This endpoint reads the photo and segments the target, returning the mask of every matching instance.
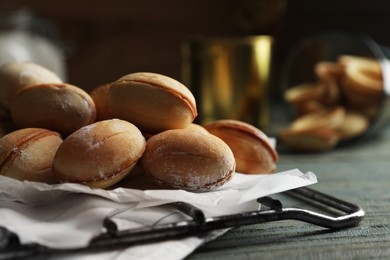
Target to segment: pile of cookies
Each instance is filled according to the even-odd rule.
[[[317,78],[316,82],[305,83],[289,88],[285,93],[284,99],[294,108],[297,117],[288,128],[280,131],[279,136],[282,143],[294,150],[303,151],[325,151],[334,148],[339,142],[353,139],[362,135],[368,130],[370,123],[378,112],[382,101],[383,91],[383,80],[381,66],[376,60],[364,57],[347,55],[340,55],[336,62],[326,61],[318,62],[315,66],[314,71]]]
[[[21,180],[36,181],[49,183],[68,182],[83,184],[93,188],[107,188],[115,186],[131,187],[133,176],[141,175],[158,186],[195,191],[207,191],[220,186],[229,181],[236,171],[249,174],[260,173],[270,173],[275,170],[278,156],[266,135],[260,130],[246,123],[235,120],[220,120],[203,126],[193,123],[197,115],[196,103],[194,97],[189,89],[176,80],[160,74],[143,72],[128,74],[108,84],[103,84],[97,87],[89,94],[81,88],[64,82],[49,70],[36,64],[28,62],[16,62],[0,66],[0,96],[2,136],[0,140],[0,174]]]

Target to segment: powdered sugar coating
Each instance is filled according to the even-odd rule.
[[[141,159],[141,163],[145,173],[149,175],[158,183],[169,187],[195,191],[206,191],[218,187],[230,179],[235,169],[235,161],[232,153],[229,147],[220,139],[211,135],[189,130],[181,129],[169,130],[154,136],[148,140],[146,151]]]
[[[58,150],[53,165],[54,172],[60,180],[68,182],[78,182],[92,187],[105,188],[114,184],[127,175],[142,155],[145,148],[145,140],[138,128],[128,122],[117,119],[111,119],[97,122],[83,127],[66,138]]]
[[[56,179],[52,173],[51,168],[55,153],[62,141],[62,140],[58,133],[46,129],[32,128],[26,128],[24,129],[16,130],[4,136],[0,141],[0,174],[13,178],[21,180],[39,181],[40,182],[55,183]]]

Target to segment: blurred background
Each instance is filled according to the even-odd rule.
[[[334,0],[321,1],[301,0],[219,0],[209,1],[203,0],[189,1],[169,0],[165,1],[137,0],[113,0],[109,1],[99,0],[60,0],[56,1],[46,0],[20,0],[14,1],[1,0],[0,7],[3,14],[19,7],[27,8],[34,16],[34,30],[46,37],[50,37],[63,52],[68,82],[89,90],[100,84],[112,81],[130,72],[143,71],[151,71],[161,73],[180,80],[182,76],[182,43],[193,36],[217,37],[271,34],[275,37],[273,52],[273,72],[272,83],[277,88],[279,70],[291,48],[302,38],[315,32],[330,28],[350,28],[367,33],[384,45],[390,44],[389,21],[390,2],[382,0],[361,1],[349,0],[340,1]]]

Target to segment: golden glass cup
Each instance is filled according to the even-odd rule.
[[[234,119],[243,121],[251,124],[265,131],[269,125],[270,117],[270,99],[269,95],[271,68],[273,37],[266,35],[255,36],[232,38],[200,38],[190,40],[183,45],[183,83],[189,87],[194,94],[197,102],[199,116],[196,121],[201,124],[220,119]]]

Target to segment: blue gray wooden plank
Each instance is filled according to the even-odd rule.
[[[285,221],[261,224],[236,228],[196,250],[188,259],[310,259],[390,259],[390,131],[388,130],[379,136],[376,136],[353,145],[341,147],[331,152],[318,154],[281,154],[278,169],[280,171],[297,167],[303,171],[312,171],[316,173],[319,183],[312,186],[312,188],[332,195],[361,206],[366,212],[365,218],[359,226],[343,230],[334,231],[295,221]],[[277,195],[287,203],[301,203]]]

